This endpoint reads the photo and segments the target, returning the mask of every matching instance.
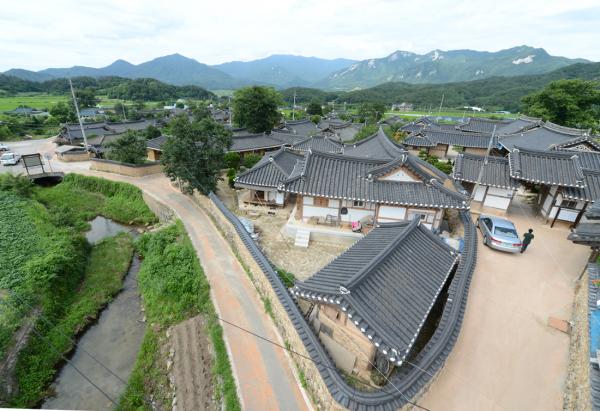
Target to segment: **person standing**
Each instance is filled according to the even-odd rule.
[[[530,228],[527,233],[525,233],[523,238],[521,250],[520,252],[523,253],[527,248],[531,242],[534,237],[533,231],[534,230]]]

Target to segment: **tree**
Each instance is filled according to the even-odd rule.
[[[108,144],[107,147],[111,150],[107,153],[107,157],[112,160],[130,164],[143,164],[147,156],[146,142],[144,137],[141,133],[130,130],[127,133],[115,141]]]
[[[256,86],[239,89],[234,93],[233,110],[233,119],[236,124],[241,127],[246,127],[251,133],[269,132],[279,121],[281,116],[278,110],[281,100],[281,96],[273,88]]]
[[[158,137],[162,135],[161,130],[156,127],[152,125],[149,125],[144,132],[145,136],[146,139],[149,140]]]
[[[322,116],[323,114],[323,110],[321,104],[315,101],[312,101],[307,105],[306,110],[307,114],[312,115],[317,115]]]
[[[235,152],[227,152],[224,156],[224,162],[226,167],[235,169],[236,171],[239,167],[241,158],[239,153]]]
[[[121,117],[125,120],[128,117],[129,109],[126,105],[120,102],[116,102],[113,107],[113,110],[116,116]]]
[[[76,89],[75,94],[79,107],[80,108],[95,107],[99,101],[95,95],[94,90],[90,88],[83,89],[77,90]]]
[[[211,116],[211,112],[207,105],[203,103],[197,103],[199,104],[195,104],[191,107],[191,111],[193,116],[195,120],[199,121],[205,118],[207,118]]]
[[[385,106],[381,103],[376,103],[368,102],[366,103],[362,103],[359,107],[358,111],[358,115],[368,122],[375,122],[379,121],[382,117],[385,111]]]
[[[196,190],[206,194],[216,189],[218,177],[224,164],[224,155],[231,145],[231,131],[227,129],[210,118],[190,122],[186,116],[178,116],[170,124],[171,135],[162,147],[161,161],[164,166],[164,173],[173,181],[180,180],[184,192],[191,193]]]
[[[529,116],[539,117],[563,126],[583,128],[598,128],[598,118],[600,114],[600,90],[597,82],[574,79],[569,80],[563,79],[549,83],[542,91],[528,95],[522,99],[525,106],[525,111]]]
[[[252,153],[250,153],[245,155],[243,159],[243,166],[249,169],[253,167],[262,157],[258,154]]]
[[[70,106],[64,102],[60,102],[51,107],[49,114],[55,118],[61,123],[71,122],[76,120],[74,112]]]
[[[319,115],[312,115],[310,118],[311,122],[312,122],[317,125],[318,125],[321,120],[321,116]]]

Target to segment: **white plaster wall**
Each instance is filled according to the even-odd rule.
[[[325,207],[320,207],[308,205],[303,205],[303,218],[307,219],[311,217],[326,217],[327,215],[331,215],[338,216],[338,209],[331,208]]]
[[[398,170],[392,174],[389,175],[381,178],[382,180],[399,181],[414,181],[416,180],[402,170]]]
[[[341,217],[341,221],[346,222],[353,222],[358,221],[365,217],[369,216],[369,215],[374,217],[375,214],[373,210],[368,210],[348,208],[348,214],[339,216]]]
[[[487,187],[488,186],[480,185],[478,186],[477,186],[474,197],[474,201],[478,201],[479,202],[483,201]]]
[[[378,217],[378,222],[390,222],[400,220],[404,220],[406,217],[406,207],[388,206],[383,206],[382,204],[379,208]]]

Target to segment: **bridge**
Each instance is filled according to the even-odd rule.
[[[64,176],[63,172],[48,171],[44,168],[44,164],[40,155],[42,154],[36,153],[34,154],[26,154],[22,156],[23,163],[27,173],[28,178],[35,184],[45,186],[55,185],[61,182]],[[32,172],[33,168],[36,172]]]

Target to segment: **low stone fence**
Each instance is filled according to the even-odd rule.
[[[270,301],[272,317],[284,342],[290,349],[304,357],[311,358],[311,354],[307,351],[306,347],[298,333],[270,280],[242,240],[231,221],[227,219],[222,211],[206,196],[195,194],[193,198],[202,209],[208,213],[230,245],[244,267],[249,273],[252,281],[262,299]],[[315,363],[298,355],[291,354],[294,361],[301,375],[301,381],[310,394],[311,398],[318,409],[327,410],[345,410],[332,397]]]
[[[70,153],[67,152],[63,153],[56,153],[58,161],[59,160],[65,162],[75,162],[86,161],[90,160],[90,153],[88,152],[80,152]]]
[[[105,172],[120,174],[133,177],[141,177],[162,172],[163,168],[160,163],[150,163],[137,165],[118,162],[113,160],[99,159],[91,159],[91,164],[90,169]]]

